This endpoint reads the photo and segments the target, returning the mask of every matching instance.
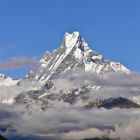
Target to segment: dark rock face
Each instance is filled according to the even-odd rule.
[[[140,108],[140,104],[139,106],[138,104],[131,101],[131,100],[120,97],[118,98],[111,98],[103,100],[97,100],[89,103],[86,107],[87,108],[91,108],[95,107],[100,108],[102,107],[107,109],[118,108]]]
[[[48,105],[52,105],[57,101],[62,101],[64,102],[72,105],[76,103],[80,100],[84,102],[85,100],[86,102],[89,98],[89,95],[90,89],[89,89],[85,86],[83,86],[83,87],[79,89],[77,88],[73,89],[69,91],[67,91],[67,94],[65,91],[61,91],[58,93],[54,92],[50,93],[47,93],[47,91],[41,90],[31,90],[27,92],[24,92],[18,95],[15,99],[15,104],[19,104],[30,105],[33,103],[38,103],[43,109],[47,108]]]
[[[38,97],[43,94],[43,91],[39,90],[31,90],[27,92],[24,92],[18,95],[15,99],[15,104],[27,104],[32,102],[38,100]]]
[[[53,87],[53,82],[52,81],[48,81],[45,85],[44,89],[45,88],[50,89]]]

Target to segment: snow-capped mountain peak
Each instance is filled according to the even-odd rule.
[[[114,62],[107,60],[104,59],[103,56],[96,52],[91,49],[79,32],[74,32],[70,34],[69,33],[65,33],[63,40],[59,48],[50,53],[49,52],[45,53],[45,54],[39,62],[39,66],[37,70],[36,71],[32,71],[29,75],[29,77],[37,80],[42,84],[47,82],[47,81],[56,77],[61,73],[63,73],[67,71],[68,70],[76,70],[80,69],[81,70],[99,73],[111,72],[120,71],[127,73],[128,73],[131,71],[119,63]]]

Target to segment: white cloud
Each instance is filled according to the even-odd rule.
[[[54,105],[48,108],[44,111],[40,110],[39,105],[36,103],[33,104],[32,112],[28,112],[24,107],[26,106],[20,106],[16,105],[12,106],[0,105],[0,126],[4,125],[9,126],[9,130],[16,130],[18,135],[29,135],[40,136],[47,139],[52,139],[77,140],[87,138],[107,136],[113,138],[121,138],[121,140],[132,140],[136,138],[140,138],[139,132],[140,118],[140,113],[139,109],[117,109],[107,110],[102,108],[100,109],[92,109],[88,110],[82,108],[82,102],[78,102],[78,105],[71,105],[61,102],[57,101]],[[129,97],[138,96],[140,93],[140,78],[139,74],[131,73],[133,74],[112,73],[105,76],[99,76],[94,73],[84,73],[80,71],[76,72],[72,72],[64,74],[54,82],[56,87],[58,91],[63,90],[67,90],[75,87],[79,87],[85,85],[98,85],[105,87],[95,93],[90,93],[92,98],[104,98],[121,96],[125,97]],[[30,84],[26,84],[26,80],[25,83],[20,87],[8,87],[10,88],[1,87],[1,92],[5,97],[9,97],[11,93],[16,93],[20,92],[24,90],[28,90]],[[8,136],[9,131],[3,133]]]

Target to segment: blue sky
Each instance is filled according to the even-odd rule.
[[[140,62],[139,64],[140,57],[139,53],[140,49],[140,0],[68,0],[21,0],[23,1],[15,0],[0,0],[0,64],[14,57],[26,56],[29,57],[41,57],[43,53],[47,50],[52,50],[59,47],[65,32],[79,31],[86,40],[91,48],[103,54],[105,58],[107,58],[115,61],[119,61],[131,69],[135,71],[140,72]],[[15,77],[15,78],[22,77],[28,72],[29,68],[21,68],[19,69],[15,69],[0,71],[5,74]]]

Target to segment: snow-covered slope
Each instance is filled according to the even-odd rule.
[[[6,77],[2,74],[0,74],[0,86],[7,86],[16,85],[18,81],[19,80],[14,80],[10,77]]]
[[[73,32],[72,34],[66,33],[65,32],[64,38],[61,44],[60,48],[57,49],[52,52],[53,53],[46,52],[40,61],[38,69],[35,71],[30,72],[29,76],[27,76],[31,79],[34,79],[38,81],[43,84],[47,82],[47,81],[56,77],[61,73],[63,73],[69,70],[78,70],[78,69],[82,70],[95,72],[99,74],[107,72],[112,72],[119,71],[127,73],[131,72],[130,71],[130,70],[126,68],[126,67],[119,63],[110,61],[103,58],[104,57],[91,49],[90,48],[86,42],[81,36],[79,32]]]

